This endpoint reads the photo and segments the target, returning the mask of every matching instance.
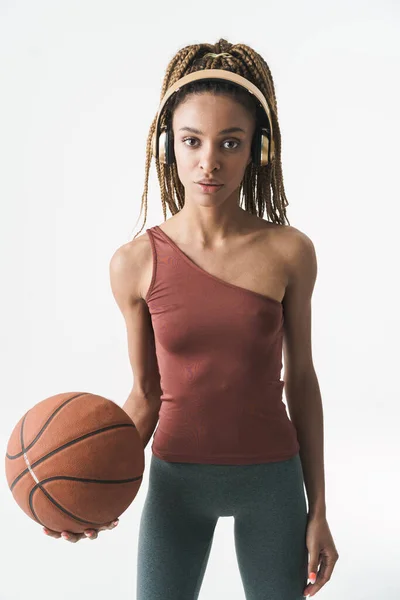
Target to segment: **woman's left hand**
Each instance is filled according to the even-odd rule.
[[[327,521],[325,517],[309,517],[307,526],[306,539],[306,545],[310,556],[308,568],[308,576],[311,581],[306,587],[303,594],[312,597],[330,580],[333,569],[339,557]],[[316,579],[310,575],[316,575]],[[318,565],[321,566],[318,572]]]

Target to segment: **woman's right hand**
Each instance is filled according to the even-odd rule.
[[[110,529],[114,529],[118,525],[119,519],[118,519],[105,525],[97,529],[87,529],[82,533],[78,533],[78,534],[67,531],[58,532],[51,530],[48,528],[43,528],[43,532],[50,537],[58,538],[62,537],[70,542],[75,543],[81,539],[88,537],[89,539],[93,540],[97,538],[99,531]]]

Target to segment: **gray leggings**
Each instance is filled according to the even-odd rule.
[[[235,549],[246,600],[304,600],[303,591],[307,584],[308,558],[305,537],[308,516],[303,481],[303,473],[299,454],[283,461],[245,465],[222,465],[174,462],[167,462],[151,454],[149,486],[141,517],[138,545],[137,584],[137,600],[197,600],[210,553],[215,528],[219,517],[234,516]]]

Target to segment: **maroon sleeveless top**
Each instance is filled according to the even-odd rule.
[[[224,281],[206,271],[194,263],[157,225],[146,230],[151,242],[153,257],[153,269],[151,283],[145,299],[151,316],[162,392],[158,426],[154,435],[152,451],[158,458],[172,462],[242,465],[284,460],[293,456],[300,450],[296,430],[286,411],[282,398],[284,383],[280,378],[282,364],[283,304],[275,299]]]

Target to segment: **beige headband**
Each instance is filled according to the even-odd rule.
[[[201,58],[204,58],[208,56],[214,57],[225,56],[232,56],[232,55],[226,52],[223,52],[219,54],[212,53],[208,53],[206,54]]]

